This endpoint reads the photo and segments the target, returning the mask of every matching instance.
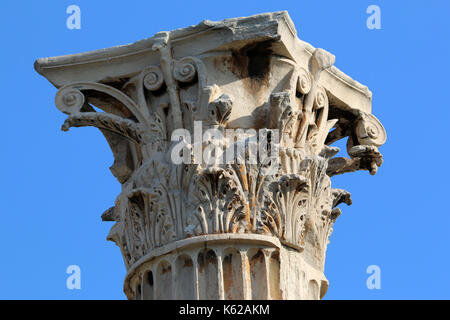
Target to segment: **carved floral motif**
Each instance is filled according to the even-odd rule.
[[[267,130],[279,130],[280,140],[275,142],[279,151],[279,166],[270,174],[266,174],[267,159],[259,159],[259,164],[237,163],[223,165],[189,164],[175,165],[170,159],[172,130],[182,127],[192,132],[195,121],[202,121],[205,128],[227,128],[234,108],[243,108],[240,98],[208,79],[207,67],[201,58],[191,56],[175,60],[162,34],[160,43],[154,47],[161,53],[161,64],[149,66],[120,85],[116,84],[81,82],[62,87],[56,96],[56,106],[69,116],[62,127],[67,131],[70,127],[93,126],[102,130],[110,144],[116,159],[112,170],[124,186],[115,207],[104,213],[104,219],[117,221],[108,237],[121,247],[127,266],[131,266],[154,249],[175,241],[202,235],[226,233],[255,233],[275,236],[288,246],[300,251],[312,246],[319,261],[323,261],[332,227],[341,210],[335,207],[342,202],[351,204],[350,195],[343,190],[331,189],[330,176],[363,168],[374,174],[383,161],[377,148],[386,141],[386,132],[375,116],[362,112],[350,119],[330,118],[330,101],[326,90],[318,84],[321,73],[331,67],[335,57],[320,48],[313,52],[307,68],[293,64],[289,76],[289,85],[271,92],[266,102]],[[339,151],[327,145],[347,136],[349,158],[332,158]],[[221,141],[222,148],[235,145],[236,141]],[[265,81],[259,75],[256,81]]]

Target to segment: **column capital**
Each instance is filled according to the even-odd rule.
[[[333,225],[341,211],[336,207],[341,203],[351,204],[350,193],[332,188],[330,176],[364,169],[375,174],[383,159],[378,149],[386,140],[386,131],[371,111],[372,92],[333,66],[335,58],[332,54],[300,40],[288,13],[283,11],[215,22],[206,20],[195,26],[157,34],[153,37],[132,44],[68,56],[38,59],[34,68],[58,88],[55,100],[57,108],[68,115],[62,127],[65,132],[72,127],[95,126],[103,133],[116,159],[110,170],[123,186],[114,206],[101,215],[104,221],[116,221],[108,237],[120,247],[128,272],[124,290],[130,299],[150,296],[143,291],[145,274],[150,273],[164,280],[169,270],[179,270],[190,263],[178,265],[179,258],[192,259],[196,284],[192,292],[199,298],[203,297],[201,265],[212,259],[220,264],[217,274],[226,277],[229,260],[238,259],[242,270],[255,259],[263,259],[266,267],[275,260],[279,263],[279,289],[253,287],[252,273],[239,280],[247,298],[321,298],[329,286],[323,274],[326,249]],[[275,157],[264,158],[259,154],[256,162],[250,162],[248,149],[240,161],[209,164],[203,159],[194,159],[195,148],[203,156],[206,150],[234,150],[239,143],[252,143],[253,132],[259,132],[266,152],[277,150]],[[292,285],[289,274],[289,259],[303,271],[305,283]],[[219,281],[217,297],[241,297],[229,283]],[[179,151],[180,140],[172,141],[173,134],[179,128],[191,135]],[[335,157],[339,150],[331,144],[346,138],[348,157]],[[203,133],[212,128],[223,135],[205,140]],[[177,164],[173,159],[174,152],[181,152],[187,163]],[[157,297],[180,297],[180,292],[158,292]],[[214,257],[203,250],[209,239]],[[199,128],[202,141],[195,141]],[[267,277],[277,277],[270,274],[269,269],[264,269]],[[231,129],[238,137],[226,135]],[[174,283],[172,291],[178,291]]]

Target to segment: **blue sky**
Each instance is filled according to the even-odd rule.
[[[447,159],[450,154],[447,141],[449,112],[448,91],[450,68],[450,1],[413,1],[282,1],[91,1],[83,0],[61,1],[21,1],[2,0],[0,4],[0,36],[2,40],[0,89],[2,93],[2,124],[0,128],[2,143],[0,162],[3,178],[0,187],[1,213],[0,232],[0,299],[125,299],[122,289],[125,270],[119,249],[105,240],[112,223],[101,222],[100,214],[112,205],[121,187],[109,171],[113,157],[102,135],[94,128],[73,129],[68,133],[61,132],[60,127],[65,118],[54,106],[55,89],[32,69],[34,60],[41,57],[69,54],[134,42],[158,32],[196,24],[204,19],[217,20],[271,11],[288,10],[301,38],[336,55],[336,66],[355,79],[368,86],[373,92],[373,111],[388,131],[388,142],[381,148],[385,162],[376,176],[361,172],[335,177],[332,185],[352,192],[353,206],[345,208],[335,227],[328,250],[325,273],[331,284],[326,299],[450,299],[450,226]],[[67,290],[66,285],[66,268],[71,264],[80,265],[82,274],[82,290]],[[72,4],[80,6],[82,14],[82,30],[68,30],[66,8]],[[368,30],[366,9],[370,4],[380,5],[382,30]],[[368,265],[378,265],[381,269],[381,290],[369,290],[366,286]]]

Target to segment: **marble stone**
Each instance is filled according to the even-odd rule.
[[[372,92],[333,66],[335,58],[332,54],[300,40],[288,13],[284,11],[214,22],[207,20],[197,25],[168,32],[160,32],[152,37],[132,44],[66,56],[38,59],[35,64],[36,71],[48,79],[58,90],[55,100],[58,109],[68,115],[61,129],[66,131],[73,127],[93,126],[100,130],[109,144],[115,159],[110,169],[123,188],[114,205],[102,214],[103,221],[116,221],[107,238],[120,248],[127,271],[123,289],[128,299],[322,299],[327,292],[328,282],[324,274],[325,254],[334,223],[341,213],[338,204],[351,204],[350,194],[344,190],[332,188],[330,177],[360,169],[375,174],[383,159],[378,149],[386,140],[386,131],[371,111]],[[264,170],[273,165],[259,156],[257,163],[242,161],[208,164],[202,159],[196,163],[174,164],[173,153],[178,141],[172,141],[172,134],[181,128],[195,136],[195,122],[199,122],[202,132],[212,128],[223,133],[231,129],[244,129],[237,139],[226,136],[188,145],[183,152],[198,147],[202,151],[212,145],[221,148],[233,148],[239,139],[249,141],[251,129],[266,132],[267,145],[276,144],[275,170],[269,174]],[[339,150],[331,144],[346,138],[348,157],[336,157]]]

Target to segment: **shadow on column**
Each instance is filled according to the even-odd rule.
[[[230,300],[243,300],[244,298],[243,274],[242,265],[242,259],[239,251],[233,248],[230,248],[224,251],[223,268],[224,285],[224,289],[225,299]]]
[[[256,252],[252,250],[249,252],[250,262],[250,272],[252,295],[252,300],[263,300],[268,299],[267,276],[266,263],[265,256],[262,250],[257,250]]]
[[[173,299],[172,288],[172,269],[170,264],[166,261],[161,261],[158,266],[156,280],[157,278],[157,285],[156,300],[169,300]]]
[[[208,251],[203,251],[198,254],[198,280],[199,300],[217,300],[221,297],[219,296],[218,273],[218,266],[216,254],[212,249]]]
[[[144,274],[143,286],[142,291],[143,300],[154,300],[154,282],[153,275],[152,271],[149,271]]]
[[[272,300],[280,300],[283,298],[282,297],[280,289],[280,260],[279,253],[275,251],[271,255],[269,261],[269,278],[270,292],[270,296]]]
[[[185,300],[190,300],[195,299],[195,294],[194,287],[195,283],[194,278],[194,273],[193,262],[191,258],[187,255],[182,255],[177,258],[175,265],[176,279],[176,287],[177,285],[176,292],[177,296],[176,299]]]

